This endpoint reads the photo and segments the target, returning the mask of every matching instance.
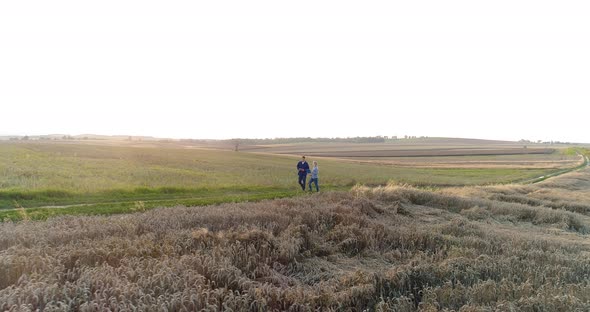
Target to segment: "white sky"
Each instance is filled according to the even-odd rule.
[[[590,142],[587,120],[590,115],[590,2],[533,0],[457,1],[150,1],[100,0],[45,1],[0,0],[0,134],[92,133],[145,135],[185,138],[410,135],[466,137],[498,139],[534,139]]]

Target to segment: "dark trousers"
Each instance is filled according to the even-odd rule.
[[[299,174],[299,183],[303,191],[304,189],[305,191],[306,181],[307,174]]]
[[[309,191],[312,191],[312,183],[314,183],[316,188],[316,191],[319,192],[318,178],[311,178],[309,182]]]

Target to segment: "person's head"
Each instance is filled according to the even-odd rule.
[[[302,156],[302,161],[305,161],[306,159],[306,157],[304,156]]]
[[[314,168],[315,166],[316,168],[318,164],[317,161],[313,161]]]

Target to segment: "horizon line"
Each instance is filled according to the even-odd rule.
[[[56,133],[48,134],[0,134],[0,138],[6,138],[15,137],[22,138],[26,136],[31,137],[61,137],[65,136],[75,138],[83,138],[89,136],[106,137],[117,138],[115,137],[126,138],[147,138],[157,140],[176,140],[174,141],[189,140],[218,141],[238,140],[236,139],[247,140],[269,140],[292,139],[342,139],[365,138],[379,138],[405,140],[414,139],[456,139],[471,140],[494,141],[520,143],[518,142],[539,143],[555,143],[578,144],[590,144],[589,142],[578,142],[555,140],[534,140],[524,139],[516,140],[494,139],[466,137],[444,136],[422,136],[404,135],[402,136],[396,135],[350,136],[321,136],[313,137],[305,136],[283,137],[242,137],[220,138],[202,138],[180,137],[163,137],[148,135],[116,134],[106,134],[86,133],[78,134]]]

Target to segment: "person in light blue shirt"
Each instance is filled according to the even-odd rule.
[[[312,191],[312,183],[314,183],[316,188],[316,192],[319,192],[319,180],[318,178],[319,170],[318,166],[317,161],[313,161],[313,168],[311,171],[311,178],[309,182],[309,191]]]

